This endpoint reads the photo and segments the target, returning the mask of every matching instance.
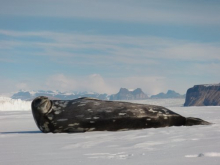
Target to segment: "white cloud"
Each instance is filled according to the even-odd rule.
[[[82,77],[68,77],[62,74],[57,74],[59,75],[54,75],[48,78],[46,82],[46,88],[48,89],[64,91],[92,91],[100,93],[104,93],[113,94],[118,92],[121,87],[124,87],[130,89],[142,88],[143,91],[150,95],[159,93],[159,92],[168,90],[167,89],[166,84],[166,78],[162,77],[137,77],[107,78],[103,78],[101,75],[97,74],[93,74],[88,76]]]
[[[82,0],[84,1],[76,0],[46,0],[48,1],[42,0],[18,0],[20,1],[13,0],[8,1],[1,1],[0,14],[3,15],[37,16],[62,17],[69,17],[95,19],[126,21],[136,22],[151,23],[181,24],[187,24],[218,25],[220,24],[220,13],[219,15],[220,7],[219,2],[215,1],[216,2],[200,1],[199,3],[195,1],[179,1],[171,0],[165,1],[161,0],[153,1],[144,0],[146,1],[138,0],[139,1],[131,0],[122,0],[118,1],[114,0],[109,1],[105,0]]]
[[[93,74],[86,76],[77,77],[69,76],[62,74],[56,74],[52,75],[45,79],[42,79],[40,82],[33,79],[20,81],[4,79],[0,82],[0,85],[5,88],[0,88],[0,95],[5,95],[10,96],[15,92],[22,89],[25,90],[58,90],[63,92],[80,91],[91,91],[95,92],[100,93],[114,94],[118,92],[121,87],[131,89],[141,88],[146,94],[151,95],[157,94],[161,92],[166,92],[170,89],[174,90],[182,94],[186,93],[186,90],[196,84],[211,83],[219,83],[218,78],[219,77],[215,77],[214,82],[208,79],[204,81],[200,81],[199,79],[187,79],[171,78],[151,76],[132,76],[116,78],[105,78],[98,74]],[[209,66],[198,66],[203,72],[206,68],[211,66]],[[214,64],[212,67],[214,69],[220,68]]]
[[[172,58],[176,58],[182,60],[198,61],[215,60],[220,60],[220,55],[219,57],[220,51],[220,44],[218,43],[186,43],[182,44],[176,45],[173,47],[168,47],[163,50],[163,52],[164,56]]]
[[[28,84],[24,82],[19,82],[21,83],[18,83],[14,86],[16,86],[16,89],[27,89],[28,88]]]
[[[145,92],[150,95],[159,93],[160,92],[166,90],[166,83],[165,85],[166,78],[164,77],[156,77],[150,76],[152,77],[142,76],[131,76],[133,77],[116,78],[108,79],[108,81],[109,83],[117,88],[117,90],[122,87],[128,88],[129,89],[133,89],[140,88]]]
[[[200,73],[204,73],[204,75],[206,75],[213,76],[214,74],[216,81],[215,79],[216,83],[220,82],[220,78],[219,73],[220,67],[219,63],[211,62],[212,63],[203,64],[205,63],[201,64],[195,64],[195,70],[200,71]],[[210,80],[206,80],[207,82],[208,84],[208,82],[211,83]],[[196,74],[199,75],[199,73]]]
[[[83,80],[81,84],[81,82],[79,82],[81,85],[81,88],[86,90],[88,91],[90,90],[95,91],[99,93],[111,93],[115,90],[114,89],[113,87],[109,85],[109,82],[106,82],[101,75],[97,74],[93,74]]]
[[[19,90],[23,89],[27,90],[31,90],[35,89],[39,87],[38,84],[38,83],[32,81],[26,80],[16,80],[3,77],[0,76],[1,81],[0,82],[0,95],[6,96],[10,96]]]
[[[44,86],[48,89],[57,89],[61,91],[64,91],[73,90],[78,88],[78,84],[75,79],[69,78],[67,77],[62,74],[56,74],[58,75],[53,75],[49,77],[46,81],[45,85],[47,86]]]
[[[98,68],[94,75],[92,71],[90,76],[80,77],[78,74],[77,77],[66,76],[66,73],[50,75],[47,80],[36,80],[32,76],[26,85],[21,81],[17,81],[13,80],[12,87],[6,87],[8,90],[17,89],[22,86],[28,89],[56,89],[64,91],[73,90],[90,90],[102,93],[116,93],[120,87],[124,87],[133,89],[139,87],[149,94],[154,94],[171,89],[176,90],[184,94],[187,89],[195,84],[208,83],[213,83],[219,79],[218,75],[220,56],[220,43],[197,43],[191,41],[152,37],[122,36],[88,35],[71,33],[41,32],[25,32],[0,30],[0,34],[13,37],[16,40],[6,42],[2,39],[1,43],[4,43],[8,51],[1,54],[0,62],[16,62],[18,59],[23,62],[27,57],[22,58],[22,51],[20,57],[16,58],[20,48],[24,48],[28,47],[31,50],[29,54],[30,60],[39,58],[38,56],[50,57],[48,63],[51,64],[61,64],[67,66],[82,66],[88,70],[94,66]],[[39,40],[30,42],[24,40],[21,38],[26,37],[41,37],[49,42],[40,42]],[[39,52],[33,52],[31,48],[43,50]],[[100,76],[102,69],[108,70],[101,73],[107,73]],[[205,80],[208,74],[210,80]],[[6,82],[1,86],[7,86]],[[91,54],[94,49],[95,54]],[[193,75],[195,79],[190,79]],[[203,79],[196,77],[204,77]],[[0,90],[6,91],[4,88]],[[5,48],[0,47],[0,50]],[[86,53],[84,50],[88,50]]]
[[[118,92],[120,88],[124,88],[131,89],[141,88],[146,94],[150,95],[157,94],[161,92],[167,92],[167,90],[171,89],[181,93],[184,94],[188,88],[194,85],[194,83],[199,83],[192,80],[191,81],[187,81],[183,83],[179,83],[179,81],[175,79],[168,79],[165,77],[143,76],[122,77],[120,78],[104,78],[100,75],[98,74],[94,74],[82,77],[69,77],[62,74],[57,74],[59,75],[54,75],[50,77],[46,80],[46,86],[43,87],[47,90],[73,91],[91,91],[101,93],[114,94]]]
[[[54,89],[62,91],[92,91],[100,93],[111,93],[115,90],[110,86],[109,86],[107,82],[98,74],[93,74],[88,76],[80,77],[70,77],[66,76],[63,74],[57,74],[59,75],[54,75],[49,77],[46,81],[46,88],[55,90]]]
[[[0,34],[17,38],[22,37],[33,37],[37,36],[48,40],[48,42],[41,41],[31,42],[25,41],[21,39],[16,41],[6,41],[2,40],[0,42],[4,44],[4,48],[11,49],[22,47],[34,48],[38,48],[44,50],[43,52],[34,52],[38,55],[43,55],[56,57],[84,57],[91,60],[94,60],[98,63],[103,63],[105,64],[111,61],[129,64],[158,64],[159,61],[163,59],[176,60],[201,61],[220,60],[220,43],[200,43],[184,40],[179,40],[164,38],[155,37],[125,36],[116,36],[94,35],[90,35],[71,33],[67,33],[45,32],[47,31],[39,32],[26,32],[12,31],[0,30]],[[97,52],[92,55],[90,55],[93,51]],[[84,52],[89,49],[88,53]],[[77,63],[80,61],[76,61]]]

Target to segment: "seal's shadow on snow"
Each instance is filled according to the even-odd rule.
[[[13,132],[0,132],[0,134],[32,134],[43,133],[40,131],[17,131]]]

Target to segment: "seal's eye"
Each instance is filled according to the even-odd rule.
[[[42,99],[36,99],[34,103],[36,104],[34,105],[39,105],[42,101]]]
[[[34,100],[33,104],[34,102],[33,106],[34,104],[34,108],[35,106],[36,108],[42,106],[47,100],[43,98],[38,98]]]

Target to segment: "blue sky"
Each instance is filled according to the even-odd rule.
[[[21,89],[28,90],[39,90],[37,89],[68,91],[76,90],[81,91],[86,90],[109,94],[116,93],[122,87],[133,89],[140,87],[146,93],[150,95],[165,92],[170,88],[184,94],[188,88],[196,84],[213,83],[219,83],[220,77],[219,73],[220,67],[220,1],[216,0],[205,1],[191,0],[182,1],[178,0],[151,0],[114,0],[110,1],[100,0],[18,0],[0,0],[0,75],[1,83],[0,94],[9,94]]]

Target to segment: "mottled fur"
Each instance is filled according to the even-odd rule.
[[[172,126],[192,125],[205,124],[209,124],[209,123],[200,119],[190,118],[186,118],[178,114],[171,111],[165,107],[152,105],[130,103],[128,102],[106,101],[99,100],[90,98],[81,98],[73,100],[49,100],[47,97],[41,96],[33,100],[32,105],[32,109],[33,115],[37,125],[41,131],[45,133],[50,132],[56,133],[61,132],[75,132],[98,131],[109,131],[128,130],[148,128],[152,128]]]

